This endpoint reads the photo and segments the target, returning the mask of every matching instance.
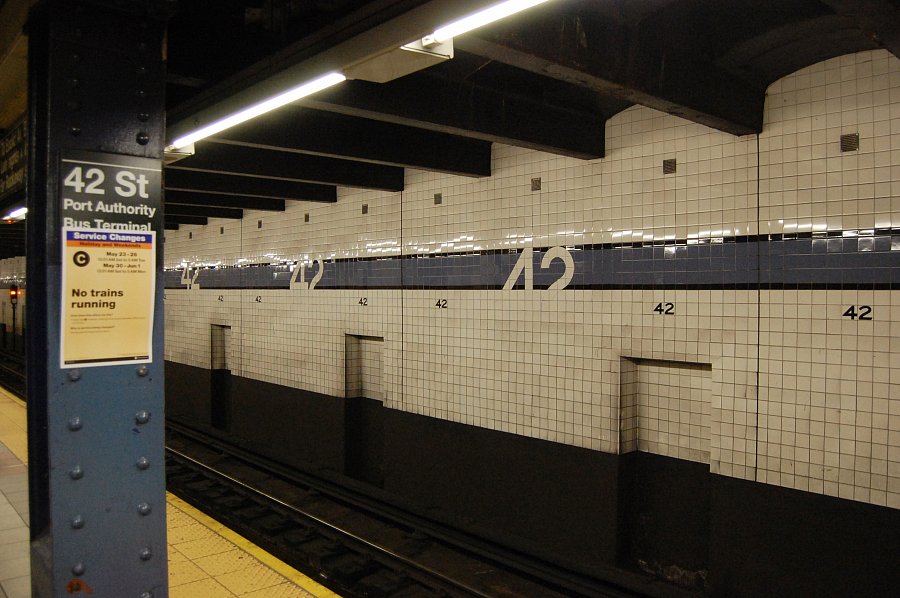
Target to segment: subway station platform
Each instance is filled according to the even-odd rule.
[[[174,598],[224,598],[236,596],[254,598],[336,597],[337,595],[171,494],[167,494],[167,523],[169,570],[169,597]],[[27,425],[25,403],[0,388],[0,598],[28,598],[31,594],[28,525]]]

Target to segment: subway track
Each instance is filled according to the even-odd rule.
[[[342,595],[358,597],[469,596],[492,597],[634,596],[641,595],[561,570],[479,540],[462,538],[439,526],[374,502],[353,492],[288,471],[171,422],[167,429],[167,485],[170,492],[195,505],[289,564]]]
[[[430,570],[405,561],[398,555],[372,545],[365,540],[339,527],[324,521],[295,506],[289,505],[250,484],[233,479],[200,463],[173,449],[168,449],[166,465],[169,490],[182,498],[199,506],[214,517],[262,546],[298,569],[314,576],[319,582],[346,596],[480,596],[484,595],[461,584],[457,584]],[[299,503],[319,500],[314,493],[308,491]]]
[[[24,399],[26,390],[24,356],[18,353],[11,352],[4,350],[0,350],[0,385],[16,396]]]

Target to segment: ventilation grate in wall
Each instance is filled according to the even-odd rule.
[[[840,142],[841,152],[846,152],[857,151],[859,148],[859,133],[854,133],[852,134],[845,134],[840,136]]]
[[[441,205],[442,203],[442,194],[440,193],[435,193],[434,196],[434,204],[437,205]]]
[[[368,214],[369,208],[368,204],[363,204],[362,207],[362,214]]]
[[[537,191],[541,190],[542,186],[541,177],[531,178],[531,190],[533,191]]]
[[[676,159],[664,159],[662,166],[663,174],[671,174],[676,173],[677,167],[677,163]]]

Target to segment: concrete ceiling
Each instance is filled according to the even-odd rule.
[[[554,0],[504,22],[455,38],[456,58],[384,84],[355,80],[198,144],[196,155],[169,167],[183,178],[201,171],[237,179],[250,174],[260,190],[270,180],[296,179],[310,193],[339,185],[402,190],[402,168],[409,167],[478,177],[490,174],[490,143],[498,142],[584,159],[603,158],[605,121],[630,105],[640,104],[739,136],[761,132],[766,87],[794,70],[843,54],[882,47],[900,56],[900,0]],[[399,29],[413,38],[436,23],[402,22],[412,14],[448,19],[482,3],[255,0],[228,0],[212,14],[203,0],[178,0],[169,28],[169,123],[203,122],[238,97],[253,97],[253,91],[295,65],[312,64],[324,56],[360,57],[344,50],[364,34],[388,41]],[[199,180],[194,187],[179,187],[179,197],[210,200]],[[259,193],[287,199],[315,199],[311,197],[287,197],[270,188]]]
[[[900,56],[900,0],[553,0],[506,21],[455,38],[456,58],[386,83],[354,80],[198,144],[196,155],[167,166],[167,201],[170,227],[237,209],[284,209],[284,201],[335,201],[337,185],[400,191],[405,167],[478,177],[490,175],[490,143],[497,142],[584,159],[603,158],[605,122],[630,105],[640,104],[736,135],[752,134],[761,131],[766,86],[791,72],[834,56],[881,47]],[[216,0],[169,0],[167,120],[173,133],[262,97],[292,78],[359,63],[375,54],[420,37],[438,25],[490,3],[483,0]],[[8,0],[0,6],[0,129],[24,112],[23,42],[20,29],[29,0]]]
[[[29,8],[34,0],[0,2],[0,132],[8,129],[25,113],[27,104],[27,41],[22,32]]]

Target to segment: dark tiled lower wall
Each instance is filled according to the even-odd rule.
[[[385,420],[385,489],[426,510],[447,513],[484,534],[557,561],[587,568],[616,561],[618,520],[618,458],[613,455],[388,409]]]
[[[900,597],[900,510],[893,509],[721,476],[713,476],[710,518],[711,535],[710,548],[711,585],[714,595],[742,597],[776,596],[793,597]]]
[[[310,393],[270,383],[233,376],[230,383],[232,395],[230,401],[211,401],[211,371],[166,361],[166,417],[175,421],[228,440],[238,446],[291,466],[307,469],[322,469],[342,474],[344,470],[344,450],[345,410],[344,399]],[[213,405],[230,404],[231,413],[221,418],[231,423],[227,430],[213,426]]]
[[[376,402],[327,396],[233,376],[229,431],[211,426],[210,370],[166,362],[166,417],[211,433],[284,464],[356,485],[369,484],[372,494],[495,541],[581,571],[623,580],[634,579],[620,570],[639,571],[638,563],[706,588],[697,595],[753,597],[835,596],[897,597],[900,593],[900,511],[711,474],[704,465],[643,453],[618,456],[383,408]]]
[[[633,452],[621,456],[619,481],[622,522],[619,538],[619,562],[624,566],[648,572],[686,588],[701,589],[707,586],[707,577],[709,570],[710,508],[712,479],[708,465],[649,453]]]

